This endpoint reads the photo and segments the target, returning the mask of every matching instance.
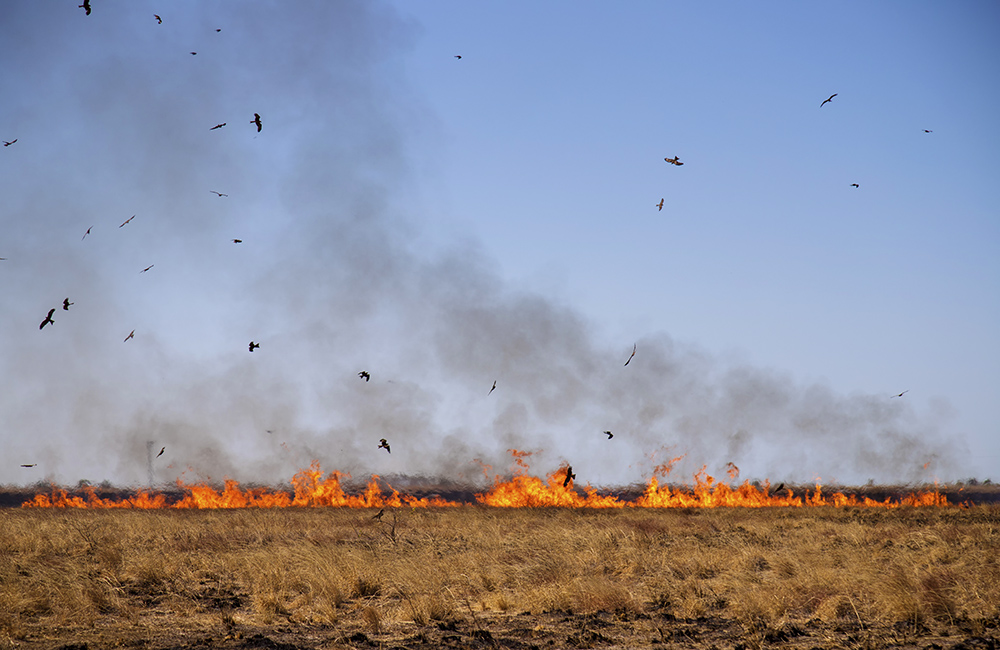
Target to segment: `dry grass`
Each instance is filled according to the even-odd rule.
[[[176,640],[207,634],[223,644],[263,631],[309,631],[319,639],[311,648],[335,641],[349,648],[352,633],[381,640],[426,639],[427,630],[448,634],[458,630],[483,643],[504,633],[538,644],[560,624],[576,626],[554,645],[606,645],[616,636],[629,647],[667,643],[709,647],[709,633],[695,639],[696,623],[718,625],[747,648],[810,637],[808,647],[852,639],[851,647],[905,644],[937,635],[995,636],[1000,618],[1000,508],[980,505],[970,509],[922,509],[602,510],[458,508],[398,511],[393,521],[372,521],[368,511],[336,509],[201,511],[76,511],[0,510],[0,647],[48,647],[71,640],[101,647],[130,639],[146,639],[152,648],[167,628]],[[597,619],[614,622],[614,630],[599,630]]]

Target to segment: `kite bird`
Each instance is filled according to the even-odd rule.
[[[851,186],[857,188],[859,188],[859,184],[857,183],[852,183]]]
[[[821,103],[820,107],[821,107],[827,103],[831,102],[833,98],[837,96],[838,94],[839,93],[835,93]]]
[[[933,131],[931,130],[923,129],[923,132],[926,133],[932,133]]]
[[[243,243],[243,240],[236,238],[235,238],[231,240],[233,243],[238,244]]]
[[[127,342],[129,340],[134,338],[134,330],[135,332],[134,328],[130,333],[124,340],[123,342]]]
[[[37,466],[37,463],[33,463],[31,464],[21,464],[21,467],[24,468],[31,468]]]
[[[158,24],[162,24],[162,20],[160,16],[155,14],[154,13],[154,18],[157,20]]]
[[[637,344],[634,344],[633,350],[630,356],[626,362],[625,362],[624,366],[627,366],[632,359],[635,355],[636,354]]]
[[[131,215],[133,216],[129,218],[125,221],[119,226],[120,228],[127,224],[134,219],[136,215]]]
[[[151,269],[154,265],[151,264],[151,265],[143,269],[140,273],[144,273]]]
[[[366,371],[363,370],[358,373],[359,378],[360,378],[364,379],[367,383],[370,379],[370,374]]]
[[[262,122],[260,117],[258,113],[254,113],[254,120],[251,120],[250,124],[255,124],[257,129],[258,134],[262,129]]]
[[[70,306],[76,303],[70,302],[68,298],[65,298],[63,302],[62,308],[67,311],[69,310],[69,306]]]
[[[197,55],[197,52],[191,51],[193,52],[190,52],[191,55]]]
[[[164,454],[165,450],[165,445],[164,448],[163,446],[158,454],[157,454],[156,458],[158,458]]]
[[[84,0],[83,4],[79,5],[78,4],[78,8],[83,8],[85,9],[85,13],[87,16],[91,15],[91,11],[92,9],[90,4],[90,0]]]
[[[385,438],[381,438],[383,439],[380,439],[380,443],[377,448],[385,448],[387,452],[391,454],[391,450],[389,444]]]
[[[91,232],[92,226],[90,228],[89,226],[83,237],[81,241]]]
[[[772,495],[777,495],[784,487],[784,483],[782,482],[773,490]]]
[[[607,430],[603,432],[607,436],[609,440],[613,438],[613,433],[610,431]]]
[[[210,128],[210,130],[214,130],[222,128],[222,127],[226,126],[226,123],[220,123],[215,126]]]
[[[209,191],[219,196],[220,197],[227,197],[230,195],[223,193],[222,193],[212,190]]]
[[[51,316],[54,314],[55,308],[49,310],[47,315],[45,319],[41,323],[39,327],[40,330],[44,328],[45,325],[55,323]]]
[[[3,141],[4,145],[2,146],[7,147],[17,142],[17,138],[13,139],[15,140],[9,141]]]
[[[252,353],[255,349],[260,347],[260,344],[259,344],[252,341],[249,344],[249,351]]]
[[[371,518],[375,520],[381,521],[382,518],[384,513],[384,509],[380,509],[380,511]]]
[[[494,381],[493,385],[488,394],[488,396],[495,390],[497,383],[498,382]]]
[[[667,162],[676,166],[681,166],[685,163],[679,161],[679,156],[678,158],[676,155],[672,158],[665,158],[664,160]]]
[[[909,389],[907,389],[898,394],[891,396],[891,397],[895,398],[899,397],[900,399],[905,393],[909,392]],[[50,314],[51,316],[51,311]]]
[[[461,55],[454,55],[454,58],[459,59],[459,60],[463,58],[462,57]]]
[[[661,198],[661,200],[657,205],[656,203],[656,207],[658,207],[658,211],[662,211],[662,210],[664,203],[664,199]]]
[[[568,465],[566,470],[566,474],[564,482],[562,487],[567,487],[572,480],[576,478],[576,475],[572,471],[572,467]]]

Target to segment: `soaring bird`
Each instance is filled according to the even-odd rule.
[[[363,370],[358,373],[359,378],[360,378],[364,379],[367,383],[370,379],[370,374],[366,371]]]
[[[215,126],[210,128],[210,130],[214,130],[222,128],[222,127],[226,126],[226,123],[220,123]]]
[[[63,302],[62,308],[67,311],[69,310],[69,306],[74,304],[76,303],[70,302],[68,298],[65,298]]]
[[[607,431],[607,430],[603,432],[607,436],[609,440],[613,438],[613,434],[611,431]]]
[[[657,204],[656,204],[658,208],[658,211],[662,211],[662,210],[664,203],[664,199],[661,198],[661,201]]]
[[[459,59],[459,60],[463,58],[462,57],[461,55],[454,55],[454,58]]]
[[[212,190],[209,191],[219,196],[220,197],[227,197],[230,195],[223,193],[222,193]]]
[[[498,382],[494,381],[493,385],[488,394],[488,396],[495,390],[497,383]]]
[[[630,356],[626,362],[625,362],[624,366],[627,366],[631,360],[635,355],[636,354],[637,344],[634,344],[633,350]]]
[[[158,24],[162,24],[162,20],[160,16],[155,14],[154,13],[154,18],[157,20]]]
[[[571,480],[575,479],[576,475],[572,471],[572,466],[567,466],[566,474],[564,482],[562,487],[567,487]]]
[[[13,139],[15,140],[9,141],[3,141],[4,145],[2,146],[7,147],[17,142],[17,138]]]
[[[923,129],[923,132],[926,133],[932,133],[933,131],[931,130]]]
[[[124,340],[123,342],[127,342],[129,340],[134,338],[134,330],[135,332],[134,328],[130,333]]]
[[[234,243],[238,244],[243,243],[243,240],[237,238],[233,238],[235,239],[230,240]]]
[[[190,52],[191,55],[197,55],[197,52],[191,51],[193,52]]]
[[[784,487],[784,483],[782,482],[775,488],[774,489],[772,493],[774,495],[778,494]]]
[[[851,186],[857,188],[859,188],[859,184],[857,183],[852,183]]]
[[[20,466],[23,468],[29,468],[37,466],[37,463],[33,463],[31,464],[21,464]]]
[[[143,269],[140,273],[144,273],[151,269],[154,265],[151,264],[151,265]]]
[[[256,349],[260,347],[260,344],[259,344],[252,341],[249,344],[249,351],[252,352]]]
[[[39,327],[40,330],[44,328],[45,325],[55,323],[51,316],[54,314],[55,308],[50,309],[45,319],[41,323]]]
[[[136,215],[133,215],[125,221],[119,226],[120,228],[127,224],[134,219]]]
[[[82,239],[83,240],[91,232],[92,226],[90,228],[89,226]]]
[[[262,124],[261,119],[258,113],[254,113],[254,120],[251,120],[251,123],[256,125],[258,134],[262,129]]]
[[[387,452],[391,454],[391,450],[389,444],[385,438],[381,438],[378,448],[384,448],[388,451]]]
[[[78,8],[84,8],[85,10],[85,14],[89,16],[91,13],[91,9],[90,0],[84,0],[83,4],[79,5],[78,4]]]
[[[665,158],[664,160],[667,162],[676,166],[681,166],[685,163],[679,161],[679,159],[676,155],[672,158]]]
[[[821,107],[827,103],[831,102],[833,98],[837,96],[838,94],[839,93],[835,93],[821,103],[820,107]]]
[[[373,520],[376,520],[381,521],[382,518],[384,513],[384,509],[380,509],[380,510],[377,514],[372,517]]]
[[[160,451],[157,455],[156,458],[158,458],[163,455],[163,454],[165,451],[165,447],[166,446],[162,447]]]
[[[894,398],[901,397],[906,393],[909,392],[909,389],[907,389],[898,394],[892,396],[890,396]],[[50,314],[51,316],[51,311]]]

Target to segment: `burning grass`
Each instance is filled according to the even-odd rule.
[[[1000,617],[1000,507],[959,508],[816,508],[718,509],[411,507],[388,508],[378,521],[370,509],[320,508],[206,510],[154,510],[0,509],[0,647],[49,648],[76,642],[94,648],[128,644],[154,648],[202,645],[222,647],[369,647],[383,644],[404,647],[476,646],[681,647],[761,647],[780,642],[787,647],[880,646],[918,647],[978,638],[996,644]]]

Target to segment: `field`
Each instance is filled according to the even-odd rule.
[[[214,510],[144,510],[0,509],[0,648],[438,648],[996,648],[1000,639],[1000,506],[869,508],[689,508],[649,509],[503,508],[468,505],[448,508],[389,508],[376,520],[377,509],[309,508]]]

